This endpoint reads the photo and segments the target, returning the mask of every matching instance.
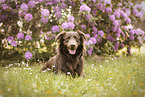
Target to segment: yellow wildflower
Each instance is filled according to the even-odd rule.
[[[100,90],[96,89],[94,90],[97,92]]]
[[[133,95],[137,95],[139,93],[135,91],[134,90]]]
[[[143,85],[143,83],[141,83],[140,86],[141,88]]]
[[[133,75],[128,75],[130,77]]]
[[[61,94],[61,91],[56,92],[59,94]]]
[[[25,83],[29,83],[29,81],[27,80],[25,80]]]
[[[52,92],[51,90],[48,90],[44,93],[49,94],[53,93]]]
[[[78,90],[77,90],[73,93],[78,93]]]
[[[104,86],[104,84],[101,85]]]

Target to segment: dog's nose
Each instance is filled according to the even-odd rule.
[[[71,44],[71,47],[74,48],[76,46],[73,44]]]

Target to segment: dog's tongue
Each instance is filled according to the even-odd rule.
[[[71,54],[75,54],[76,52],[76,50],[70,50],[69,48],[69,53]]]

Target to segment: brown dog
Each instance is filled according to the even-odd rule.
[[[44,69],[52,70],[59,74],[61,71],[65,73],[66,74],[71,74],[74,78],[76,75],[79,76],[83,74],[84,58],[83,59],[84,48],[84,41],[86,38],[84,33],[78,30],[79,31],[73,32],[75,31],[68,31],[70,32],[63,31],[59,34],[56,36],[56,40],[59,40],[58,53],[57,55],[53,57],[48,61],[45,64],[41,69],[41,71],[46,70]]]

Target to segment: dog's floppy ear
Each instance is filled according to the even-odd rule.
[[[63,31],[61,32],[55,37],[55,41],[59,40],[59,39],[67,32]]]
[[[87,37],[82,31],[78,30],[77,29],[77,34],[78,32],[80,36],[81,35],[86,41]]]

